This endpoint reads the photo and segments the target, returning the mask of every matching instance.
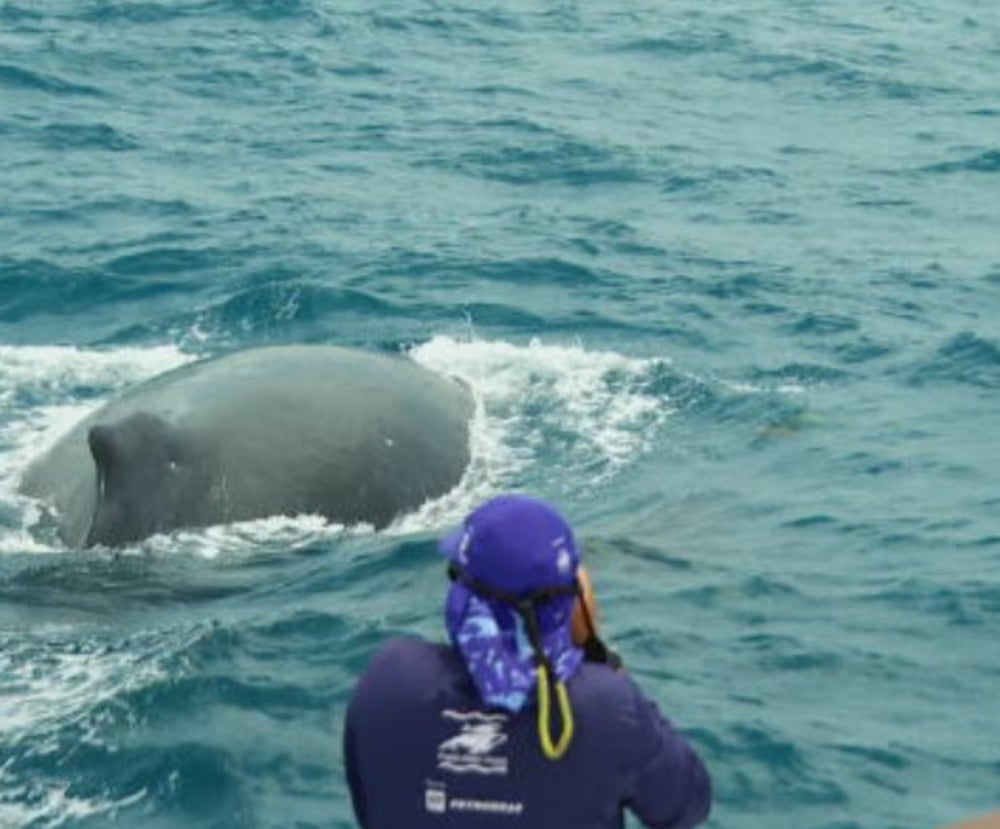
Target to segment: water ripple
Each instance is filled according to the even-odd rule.
[[[0,64],[0,87],[4,86],[14,89],[45,92],[55,95],[99,96],[103,94],[97,87],[69,82],[57,76],[44,74],[27,70],[17,66],[8,64]]]
[[[983,173],[995,173],[1000,172],[1000,150],[993,149],[984,151],[975,155],[959,160],[944,162],[923,168],[921,172],[936,174],[950,174],[966,172]]]
[[[986,389],[1000,388],[1000,343],[966,330],[952,337],[939,347],[927,361],[917,366],[909,375],[909,382],[916,386],[943,383],[958,383]]]

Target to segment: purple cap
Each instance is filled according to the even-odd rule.
[[[462,528],[444,537],[439,544],[440,551],[462,568],[470,577],[497,589],[521,596],[539,589],[572,584],[576,578],[579,558],[571,527],[554,507],[541,500],[517,494],[508,494],[496,497],[484,503],[467,516]]]

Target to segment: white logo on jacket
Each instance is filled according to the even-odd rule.
[[[504,731],[508,715],[475,711],[461,712],[447,709],[442,712],[442,717],[459,725],[458,733],[446,739],[437,748],[437,766],[439,770],[457,773],[494,774],[506,774],[508,769],[508,758],[493,753],[509,740]]]

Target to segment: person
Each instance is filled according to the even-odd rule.
[[[707,819],[711,802],[711,781],[705,765],[688,742],[648,699],[598,634],[595,598],[570,526],[550,503],[510,493],[491,499],[467,515],[463,527],[440,541],[451,579],[444,610],[450,645],[433,644],[416,637],[394,637],[378,650],[355,686],[347,708],[343,746],[346,775],[355,816],[362,829],[437,829],[447,827],[510,827],[514,829],[600,829],[623,826],[625,808],[653,829],[688,829]]]

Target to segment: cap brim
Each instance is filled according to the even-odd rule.
[[[438,551],[450,560],[457,560],[462,541],[465,534],[465,527],[459,527],[458,529],[448,534],[441,538],[438,544]]]

